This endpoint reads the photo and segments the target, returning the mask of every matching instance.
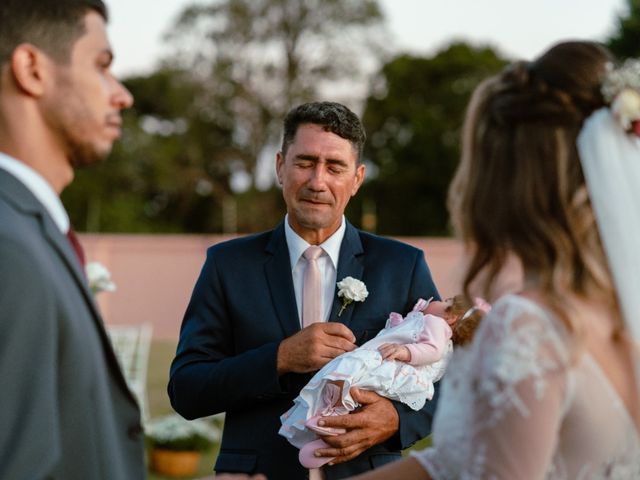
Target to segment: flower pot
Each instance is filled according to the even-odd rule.
[[[198,469],[201,456],[201,452],[197,451],[177,451],[154,448],[150,453],[151,468],[156,472],[165,476],[178,477],[182,477],[194,475]]]

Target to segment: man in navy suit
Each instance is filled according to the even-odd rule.
[[[222,446],[214,469],[218,472],[265,473],[269,479],[306,479],[310,473],[298,463],[298,450],[278,435],[281,414],[290,408],[293,400],[315,371],[340,354],[352,350],[378,333],[391,311],[408,312],[419,297],[438,296],[422,251],[405,244],[358,231],[344,219],[345,206],[364,181],[365,167],[360,161],[366,133],[356,115],[341,104],[324,102],[301,105],[289,112],[285,120],[282,150],[277,154],[276,167],[288,212],[283,222],[271,231],[211,246],[183,320],[176,357],[172,364],[168,391],[174,409],[188,419],[226,412]],[[423,410],[415,412],[402,403],[390,401],[370,391],[352,391],[352,395],[363,406],[352,414],[330,419],[331,426],[347,428],[346,434],[325,438],[331,448],[316,451],[316,455],[336,458],[321,470],[327,480],[345,478],[400,458],[400,451],[429,434],[436,401],[428,402]],[[322,322],[301,328],[303,279],[307,261],[301,255],[312,244],[323,248],[318,264],[322,277]],[[370,294],[365,301],[352,303],[339,315],[343,301],[336,296],[336,282],[348,276],[364,281]]]

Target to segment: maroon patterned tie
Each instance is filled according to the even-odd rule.
[[[67,233],[67,237],[71,245],[74,250],[82,268],[84,269],[85,265],[85,257],[83,249],[81,245],[75,232],[71,226]]]

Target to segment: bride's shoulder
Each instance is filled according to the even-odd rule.
[[[517,327],[530,324],[538,324],[551,328],[555,331],[560,329],[561,325],[557,320],[552,312],[541,302],[535,297],[519,294],[507,294],[495,301],[490,312],[487,315],[487,321],[483,323],[489,326],[503,325],[504,326]]]
[[[526,417],[531,391],[538,398],[549,385],[549,374],[553,374],[554,379],[568,378],[571,355],[564,337],[552,313],[542,304],[527,296],[513,294],[505,296],[494,302],[491,310],[482,320],[471,344],[460,349],[455,353],[445,376],[448,380],[447,389],[466,391],[468,397],[476,399],[488,399],[490,407],[483,422],[490,425],[515,408]]]
[[[560,359],[567,359],[568,349],[568,339],[564,327],[548,309],[534,298],[517,294],[508,294],[494,302],[491,310],[482,321],[476,335],[478,348],[491,350],[495,355],[506,356],[513,355],[520,356],[524,355],[530,357],[545,351],[547,355],[552,352]]]

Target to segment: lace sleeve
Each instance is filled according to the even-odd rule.
[[[446,374],[434,428],[434,449],[416,454],[416,458],[424,465],[434,478],[493,478],[502,479],[525,478],[530,479],[543,478],[550,469],[563,416],[567,405],[568,367],[568,354],[558,329],[547,313],[531,302],[521,297],[513,296],[503,302],[497,302],[492,311],[484,320],[470,348],[455,355]]]

